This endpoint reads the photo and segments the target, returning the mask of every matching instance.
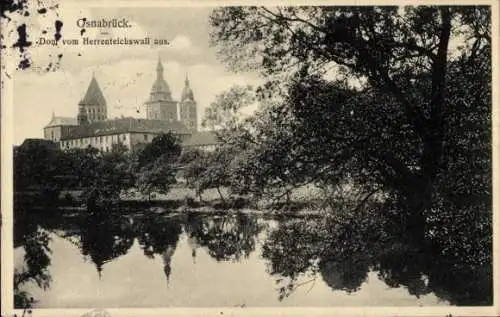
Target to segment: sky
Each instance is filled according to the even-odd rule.
[[[83,1],[69,0],[59,1],[57,9],[49,10],[43,14],[37,14],[40,5],[47,7],[56,4],[55,0],[29,0],[30,14],[26,16],[15,12],[11,14],[12,21],[2,20],[2,28],[8,48],[5,52],[16,65],[19,60],[19,49],[11,46],[19,39],[17,27],[23,23],[27,25],[28,41],[33,42],[27,51],[31,64],[29,68],[10,72],[13,83],[13,143],[20,144],[26,138],[43,138],[43,128],[50,120],[53,112],[56,116],[76,117],[78,104],[86,90],[94,73],[107,101],[109,119],[122,116],[145,117],[145,103],[154,80],[157,60],[161,57],[165,71],[164,76],[175,100],[179,99],[187,74],[198,105],[198,124],[202,121],[205,109],[213,102],[217,94],[227,90],[234,85],[259,85],[264,80],[254,73],[232,73],[216,56],[216,49],[209,46],[209,16],[214,8],[201,6],[169,7],[134,6],[129,5],[118,7],[108,7],[112,1],[87,3]],[[105,39],[123,37],[139,39],[146,37],[167,40],[169,45],[95,46],[83,45],[82,37]],[[131,28],[119,29],[86,28],[83,37],[77,21],[82,18],[89,20],[127,19],[131,23]],[[41,38],[53,40],[56,32],[55,23],[58,19],[63,22],[60,32],[61,38],[57,46],[36,44]],[[63,40],[79,39],[80,45],[64,45]],[[464,41],[452,39],[449,47],[456,47]],[[250,113],[258,106],[252,105],[245,113]],[[337,74],[335,67],[330,74],[334,78]]]
[[[208,18],[213,8],[207,7],[127,7],[123,8],[97,7],[83,7],[80,1],[78,5],[70,1],[61,1],[57,10],[48,10],[46,14],[37,14],[36,5],[29,16],[13,16],[7,33],[7,41],[15,42],[18,35],[16,29],[19,24],[26,23],[28,38],[32,43],[27,52],[32,65],[26,69],[13,71],[13,102],[14,144],[21,144],[25,138],[43,138],[43,128],[50,120],[53,112],[58,116],[76,117],[78,103],[85,93],[94,72],[107,101],[108,119],[123,116],[145,117],[145,103],[154,80],[157,61],[160,56],[164,67],[164,76],[171,90],[174,101],[179,99],[187,74],[198,105],[198,122],[201,123],[205,108],[214,100],[216,95],[235,85],[258,85],[262,80],[254,73],[233,73],[216,58],[215,48],[209,46],[209,29]],[[169,45],[95,46],[84,46],[81,39],[86,36],[90,38],[113,38],[117,37],[163,39],[168,41]],[[111,19],[128,19],[132,27],[123,29],[118,28],[110,29],[86,28],[82,38],[77,22],[81,17],[90,20]],[[63,22],[60,32],[61,38],[58,46],[37,44],[40,38],[54,39],[56,19]],[[79,45],[64,45],[62,40],[79,39]],[[18,52],[11,52],[15,61]],[[61,59],[57,58],[59,54],[63,54]]]

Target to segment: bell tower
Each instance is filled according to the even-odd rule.
[[[189,81],[187,74],[186,73],[185,81],[185,85],[182,92],[181,96],[181,100],[179,104],[180,112],[180,121],[184,123],[188,127],[189,131],[193,132],[197,132],[197,104],[194,98],[193,90],[190,88]]]
[[[78,104],[78,112],[77,119],[79,125],[99,121],[103,121],[107,119],[107,104],[103,94],[95,77],[95,74],[93,73],[91,81],[85,94],[81,101]]]
[[[177,110],[177,103],[172,100],[170,89],[164,78],[164,69],[160,58],[159,56],[156,68],[156,78],[151,89],[149,97],[145,104],[146,108],[147,119],[155,120],[178,121]]]

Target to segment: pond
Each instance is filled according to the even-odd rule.
[[[404,259],[390,255],[391,260],[369,261],[364,255],[351,250],[348,257],[337,257],[323,245],[324,237],[315,229],[322,220],[314,217],[272,217],[246,213],[216,214],[158,214],[147,210],[124,214],[97,214],[90,216],[66,216],[50,221],[30,217],[17,221],[15,229],[15,265],[18,296],[28,296],[34,299],[33,307],[44,308],[124,307],[176,307],[337,306],[418,306],[451,305],[445,292],[436,293],[430,277],[420,270],[413,270]]]

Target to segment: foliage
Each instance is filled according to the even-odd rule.
[[[145,147],[138,155],[138,160],[139,168],[143,168],[149,164],[154,164],[157,159],[163,160],[167,163],[172,164],[176,162],[178,158],[181,154],[181,148],[180,141],[174,134],[170,133],[161,134],[153,138],[153,140],[148,144]]]
[[[169,190],[172,184],[176,184],[176,170],[166,159],[159,158],[153,162],[143,167],[138,173],[136,185],[139,191],[147,196],[150,200],[153,192],[166,194]]]
[[[90,210],[96,205],[116,201],[122,191],[131,187],[133,183],[134,179],[130,165],[129,157],[117,150],[106,153],[102,153],[96,149],[90,147],[84,150],[75,150],[69,153],[74,161],[78,163],[76,167],[76,173],[83,188],[81,198],[86,202]]]
[[[239,152],[238,144],[240,139],[239,137],[242,129],[246,124],[245,120],[241,120],[241,110],[252,105],[256,99],[254,89],[250,86],[233,86],[228,91],[220,93],[206,110],[202,126],[207,127],[216,132],[217,136],[221,142],[213,153],[196,152],[188,152],[180,158],[186,162],[184,173],[188,186],[195,189],[200,200],[204,190],[211,188],[215,188],[218,190],[221,200],[225,200],[220,187],[226,187],[230,185],[232,181],[232,172],[231,163],[233,159],[241,157],[233,155]]]
[[[201,179],[207,171],[208,161],[208,154],[200,151],[190,152],[190,154],[186,154],[182,159],[185,163],[183,171],[183,177],[185,178],[187,187],[195,189],[197,196],[201,200],[201,196],[204,189],[201,185],[202,185]]]
[[[14,187],[14,192],[31,191],[36,191],[40,193],[39,201],[48,204],[55,204],[60,190],[65,187],[66,183],[64,176],[68,169],[64,155],[62,152],[44,143],[35,143],[26,145],[24,144],[14,149],[13,165]]]
[[[22,146],[16,149],[14,153],[14,177],[15,191],[33,191],[40,192],[42,196],[38,203],[57,205],[60,191],[64,189],[82,189],[82,198],[87,203],[93,204],[117,199],[122,190],[134,185],[133,168],[131,158],[122,145],[113,145],[112,151],[103,154],[97,149],[91,147],[84,149],[73,149],[65,152],[55,148],[50,148],[42,144],[35,144],[28,147]]]
[[[182,166],[184,166],[192,162],[202,156],[204,152],[203,151],[196,148],[193,148],[190,147],[183,149],[178,161],[178,163]]]
[[[167,193],[171,185],[177,182],[175,178],[178,160],[181,154],[181,149],[180,140],[174,135],[169,133],[159,135],[154,138],[151,143],[147,144],[143,150],[138,155],[137,160],[136,173],[137,177],[136,185],[140,192],[148,196],[150,200],[152,192]]]
[[[228,91],[218,94],[208,108],[206,108],[204,118],[201,126],[209,128],[213,131],[216,130],[228,130],[235,126],[238,122],[238,118],[241,113],[241,110],[251,105],[255,100],[252,86],[246,85],[248,86],[232,86]]]

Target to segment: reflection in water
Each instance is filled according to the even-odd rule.
[[[181,222],[175,218],[168,218],[155,214],[149,214],[139,221],[136,227],[136,232],[138,236],[138,241],[146,256],[153,259],[155,254],[159,254],[163,260],[164,272],[168,283],[171,273],[171,260],[178,243],[179,237],[182,231]]]
[[[277,276],[277,283],[282,283],[285,279],[288,283],[279,287],[279,300],[289,296],[304,283],[297,283],[299,277],[308,274],[313,275],[313,282],[319,275],[332,290],[341,290],[349,293],[357,291],[367,279],[369,271],[376,271],[378,278],[392,288],[404,286],[410,294],[419,297],[433,292],[443,299],[459,305],[483,305],[491,299],[491,277],[488,265],[475,270],[460,263],[452,262],[428,249],[417,246],[402,244],[399,240],[383,234],[384,228],[373,222],[367,227],[362,227],[359,223],[347,221],[341,225],[329,219],[322,220],[292,220],[281,222],[276,230],[270,233],[263,247],[263,257],[269,260],[270,264],[269,274]],[[455,273],[449,275],[450,269]]]
[[[263,229],[255,215],[247,215],[241,214],[212,217],[208,217],[200,215],[189,214],[185,226],[185,230],[189,238],[189,242],[193,249],[192,254],[193,258],[196,257],[196,250],[197,246],[207,247],[209,255],[218,261],[239,260],[243,257],[246,259],[255,248],[257,234]]]
[[[132,246],[134,237],[134,233],[128,219],[115,213],[111,210],[100,210],[98,211],[89,213],[81,222],[79,227],[80,243],[80,249],[85,258],[90,258],[95,265],[99,276],[101,276],[104,264],[125,254]]]
[[[323,279],[332,290],[343,290],[349,293],[359,290],[362,283],[367,279],[369,268],[368,264],[365,260],[361,258],[357,261],[350,258],[348,259],[336,259],[332,257],[323,257],[319,263],[319,271]]]
[[[28,292],[20,290],[23,285],[31,281],[35,282],[40,288],[46,289],[50,287],[51,279],[51,275],[49,269],[51,262],[51,251],[49,247],[49,237],[47,231],[41,228],[37,223],[37,219],[28,215],[24,209],[19,209],[15,220],[14,237],[14,249],[23,245],[24,253],[24,257],[23,266],[19,268],[15,268],[14,275],[14,304],[16,308],[30,308],[34,300]]]
[[[278,285],[277,299],[281,301],[295,293],[297,289],[307,284],[309,290],[322,283],[331,290],[349,293],[358,292],[374,273],[379,279],[392,288],[404,287],[408,293],[418,298],[429,293],[437,294],[441,298],[457,304],[474,303],[475,298],[484,301],[489,291],[480,291],[488,277],[488,271],[482,280],[477,278],[480,274],[460,267],[458,263],[447,262],[426,250],[406,244],[386,233],[385,224],[354,217],[340,223],[331,218],[319,219],[292,219],[268,222],[255,215],[240,214],[212,215],[191,214],[177,215],[157,214],[148,210],[128,215],[116,210],[100,210],[89,212],[84,216],[62,218],[49,224],[25,217],[16,217],[15,247],[24,247],[24,266],[15,268],[16,307],[25,307],[30,295],[22,292],[22,285],[28,281],[33,281],[42,289],[50,286],[51,276],[49,269],[52,262],[48,230],[73,243],[84,257],[95,265],[100,278],[107,273],[103,269],[106,263],[119,261],[122,256],[136,250],[148,259],[160,258],[168,286],[173,270],[181,269],[173,257],[181,244],[188,250],[188,261],[195,263],[198,256],[203,260],[200,265],[208,265],[206,258],[211,258],[216,265],[237,265],[245,259],[252,259],[249,264],[264,260],[267,266],[267,271]]]

